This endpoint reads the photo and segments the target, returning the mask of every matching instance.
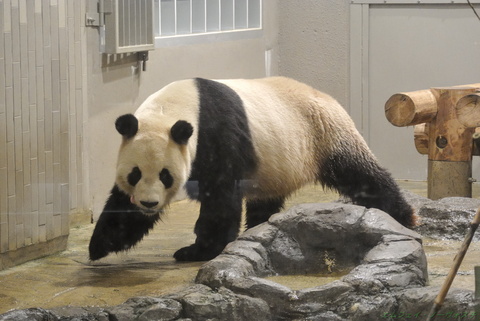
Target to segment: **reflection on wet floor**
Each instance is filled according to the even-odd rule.
[[[191,244],[194,240],[193,227],[198,214],[199,207],[197,203],[184,200],[171,205],[162,222],[134,249],[126,253],[114,254],[94,263],[88,261],[88,244],[94,225],[76,227],[71,230],[68,249],[60,254],[37,260],[0,272],[0,313],[13,309],[36,307],[48,308],[67,305],[78,306],[106,306],[117,305],[134,296],[156,296],[176,291],[193,283],[197,272],[202,263],[176,263],[172,256],[178,248]],[[441,285],[461,244],[461,241],[443,241],[424,239],[424,245],[428,259],[431,284]],[[473,265],[480,265],[480,247],[478,243],[472,243],[452,287],[474,289]],[[286,204],[287,208],[295,204],[310,202],[327,202],[337,200],[339,196],[329,191],[324,192],[320,186],[308,186],[297,193]],[[288,282],[288,286],[299,288],[316,286],[315,277],[307,276],[303,278],[295,277],[291,280],[274,280],[281,283]],[[426,182],[400,182],[402,187],[420,195],[426,196]],[[318,282],[325,282],[329,280],[321,280],[317,275]],[[474,191],[474,196],[480,195]]]

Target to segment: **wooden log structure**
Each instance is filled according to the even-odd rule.
[[[417,152],[423,155],[428,155],[429,138],[428,136],[429,132],[428,123],[421,123],[423,124],[418,124],[414,126],[414,142]],[[474,156],[480,156],[480,127],[476,127],[473,136],[473,142],[474,142],[472,154]]]
[[[473,138],[475,127],[480,127],[480,97],[479,93],[480,83],[467,85],[450,87],[441,87],[418,91],[394,94],[385,104],[385,114],[390,123],[398,127],[414,126],[414,140],[416,149],[419,153],[428,155],[428,198],[433,199],[456,196],[472,197],[471,177],[472,173],[472,155],[480,155],[478,148],[474,147]]]

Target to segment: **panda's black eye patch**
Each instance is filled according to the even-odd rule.
[[[164,185],[167,189],[171,187],[173,184],[174,179],[173,178],[168,169],[164,168],[161,172],[160,171],[159,178]]]
[[[133,186],[134,186],[138,183],[142,176],[142,174],[139,168],[138,167],[134,167],[127,177],[128,183]]]

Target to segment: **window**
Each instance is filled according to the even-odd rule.
[[[172,38],[179,38],[180,35],[185,41],[185,36],[214,35],[229,33],[241,31],[245,32],[260,31],[262,26],[262,0],[154,0],[155,25],[154,32],[155,34],[157,47],[166,44],[172,43]]]

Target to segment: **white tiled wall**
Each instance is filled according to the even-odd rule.
[[[16,250],[30,245],[42,243],[68,234],[70,210],[84,206],[82,171],[83,120],[84,100],[85,96],[82,73],[84,67],[82,62],[83,18],[85,14],[84,1],[56,0],[0,0],[0,253]]]

